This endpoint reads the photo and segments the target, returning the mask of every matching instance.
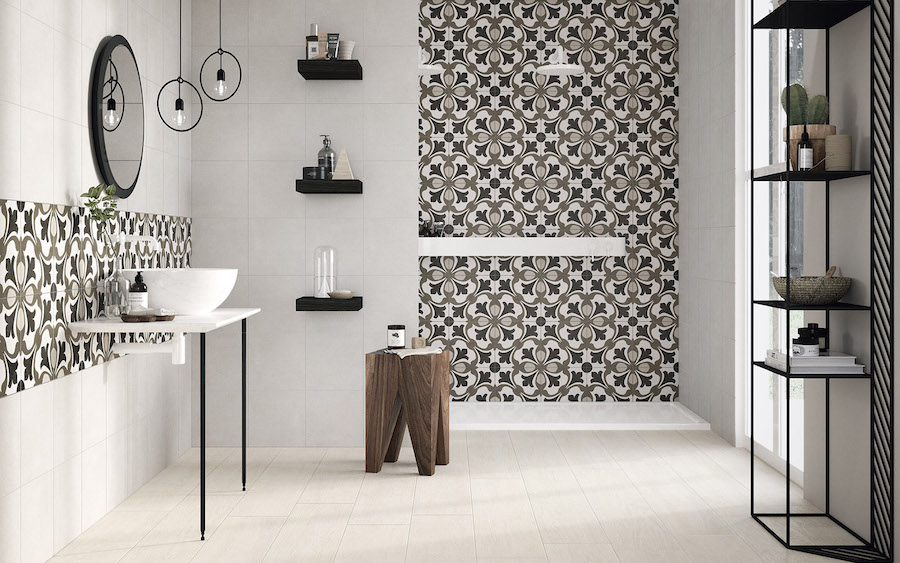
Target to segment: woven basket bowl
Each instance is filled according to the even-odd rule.
[[[797,278],[791,278],[790,293],[790,302],[801,305],[826,305],[836,303],[845,296],[851,286],[852,278],[844,277],[805,276]],[[787,299],[786,277],[773,277],[772,281],[776,291],[783,299]]]

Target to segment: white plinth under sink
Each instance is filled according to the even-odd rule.
[[[710,429],[709,423],[678,402],[498,402],[457,401],[450,404],[450,421],[452,430],[666,430],[681,431]]]
[[[611,256],[624,256],[626,252],[626,237],[432,237],[419,237],[418,242],[419,256],[590,256],[598,257]]]

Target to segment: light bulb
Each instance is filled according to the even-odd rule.
[[[175,111],[174,115],[173,120],[176,125],[180,127],[184,125],[187,120],[184,109],[184,102],[182,98],[177,98],[175,104]]]
[[[116,103],[114,99],[110,99],[107,103],[107,109],[104,113],[103,120],[107,128],[113,129],[119,124],[120,118],[116,110]]]
[[[220,97],[224,97],[226,93],[228,88],[225,79],[225,71],[220,68],[217,72],[217,82],[214,90],[216,94]]]

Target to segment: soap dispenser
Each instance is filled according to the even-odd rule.
[[[331,179],[335,168],[336,157],[335,152],[331,147],[331,140],[329,135],[321,135],[323,138],[323,148],[318,153],[318,165],[320,168],[324,167],[326,172],[327,178],[324,179]]]
[[[148,290],[146,284],[144,283],[142,273],[139,271],[136,275],[134,282],[131,285],[128,296],[128,301],[129,309],[132,310],[138,308],[148,309]]]

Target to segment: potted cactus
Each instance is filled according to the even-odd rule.
[[[790,110],[787,116],[789,127],[784,130],[784,140],[790,142],[790,160],[792,170],[797,170],[797,162],[798,146],[805,124],[813,147],[814,171],[825,171],[825,137],[836,134],[836,126],[828,124],[829,114],[829,103],[827,97],[823,95],[817,95],[810,99],[806,90],[801,84],[793,84],[782,91],[781,102],[784,109],[788,113],[788,96],[790,96]]]

